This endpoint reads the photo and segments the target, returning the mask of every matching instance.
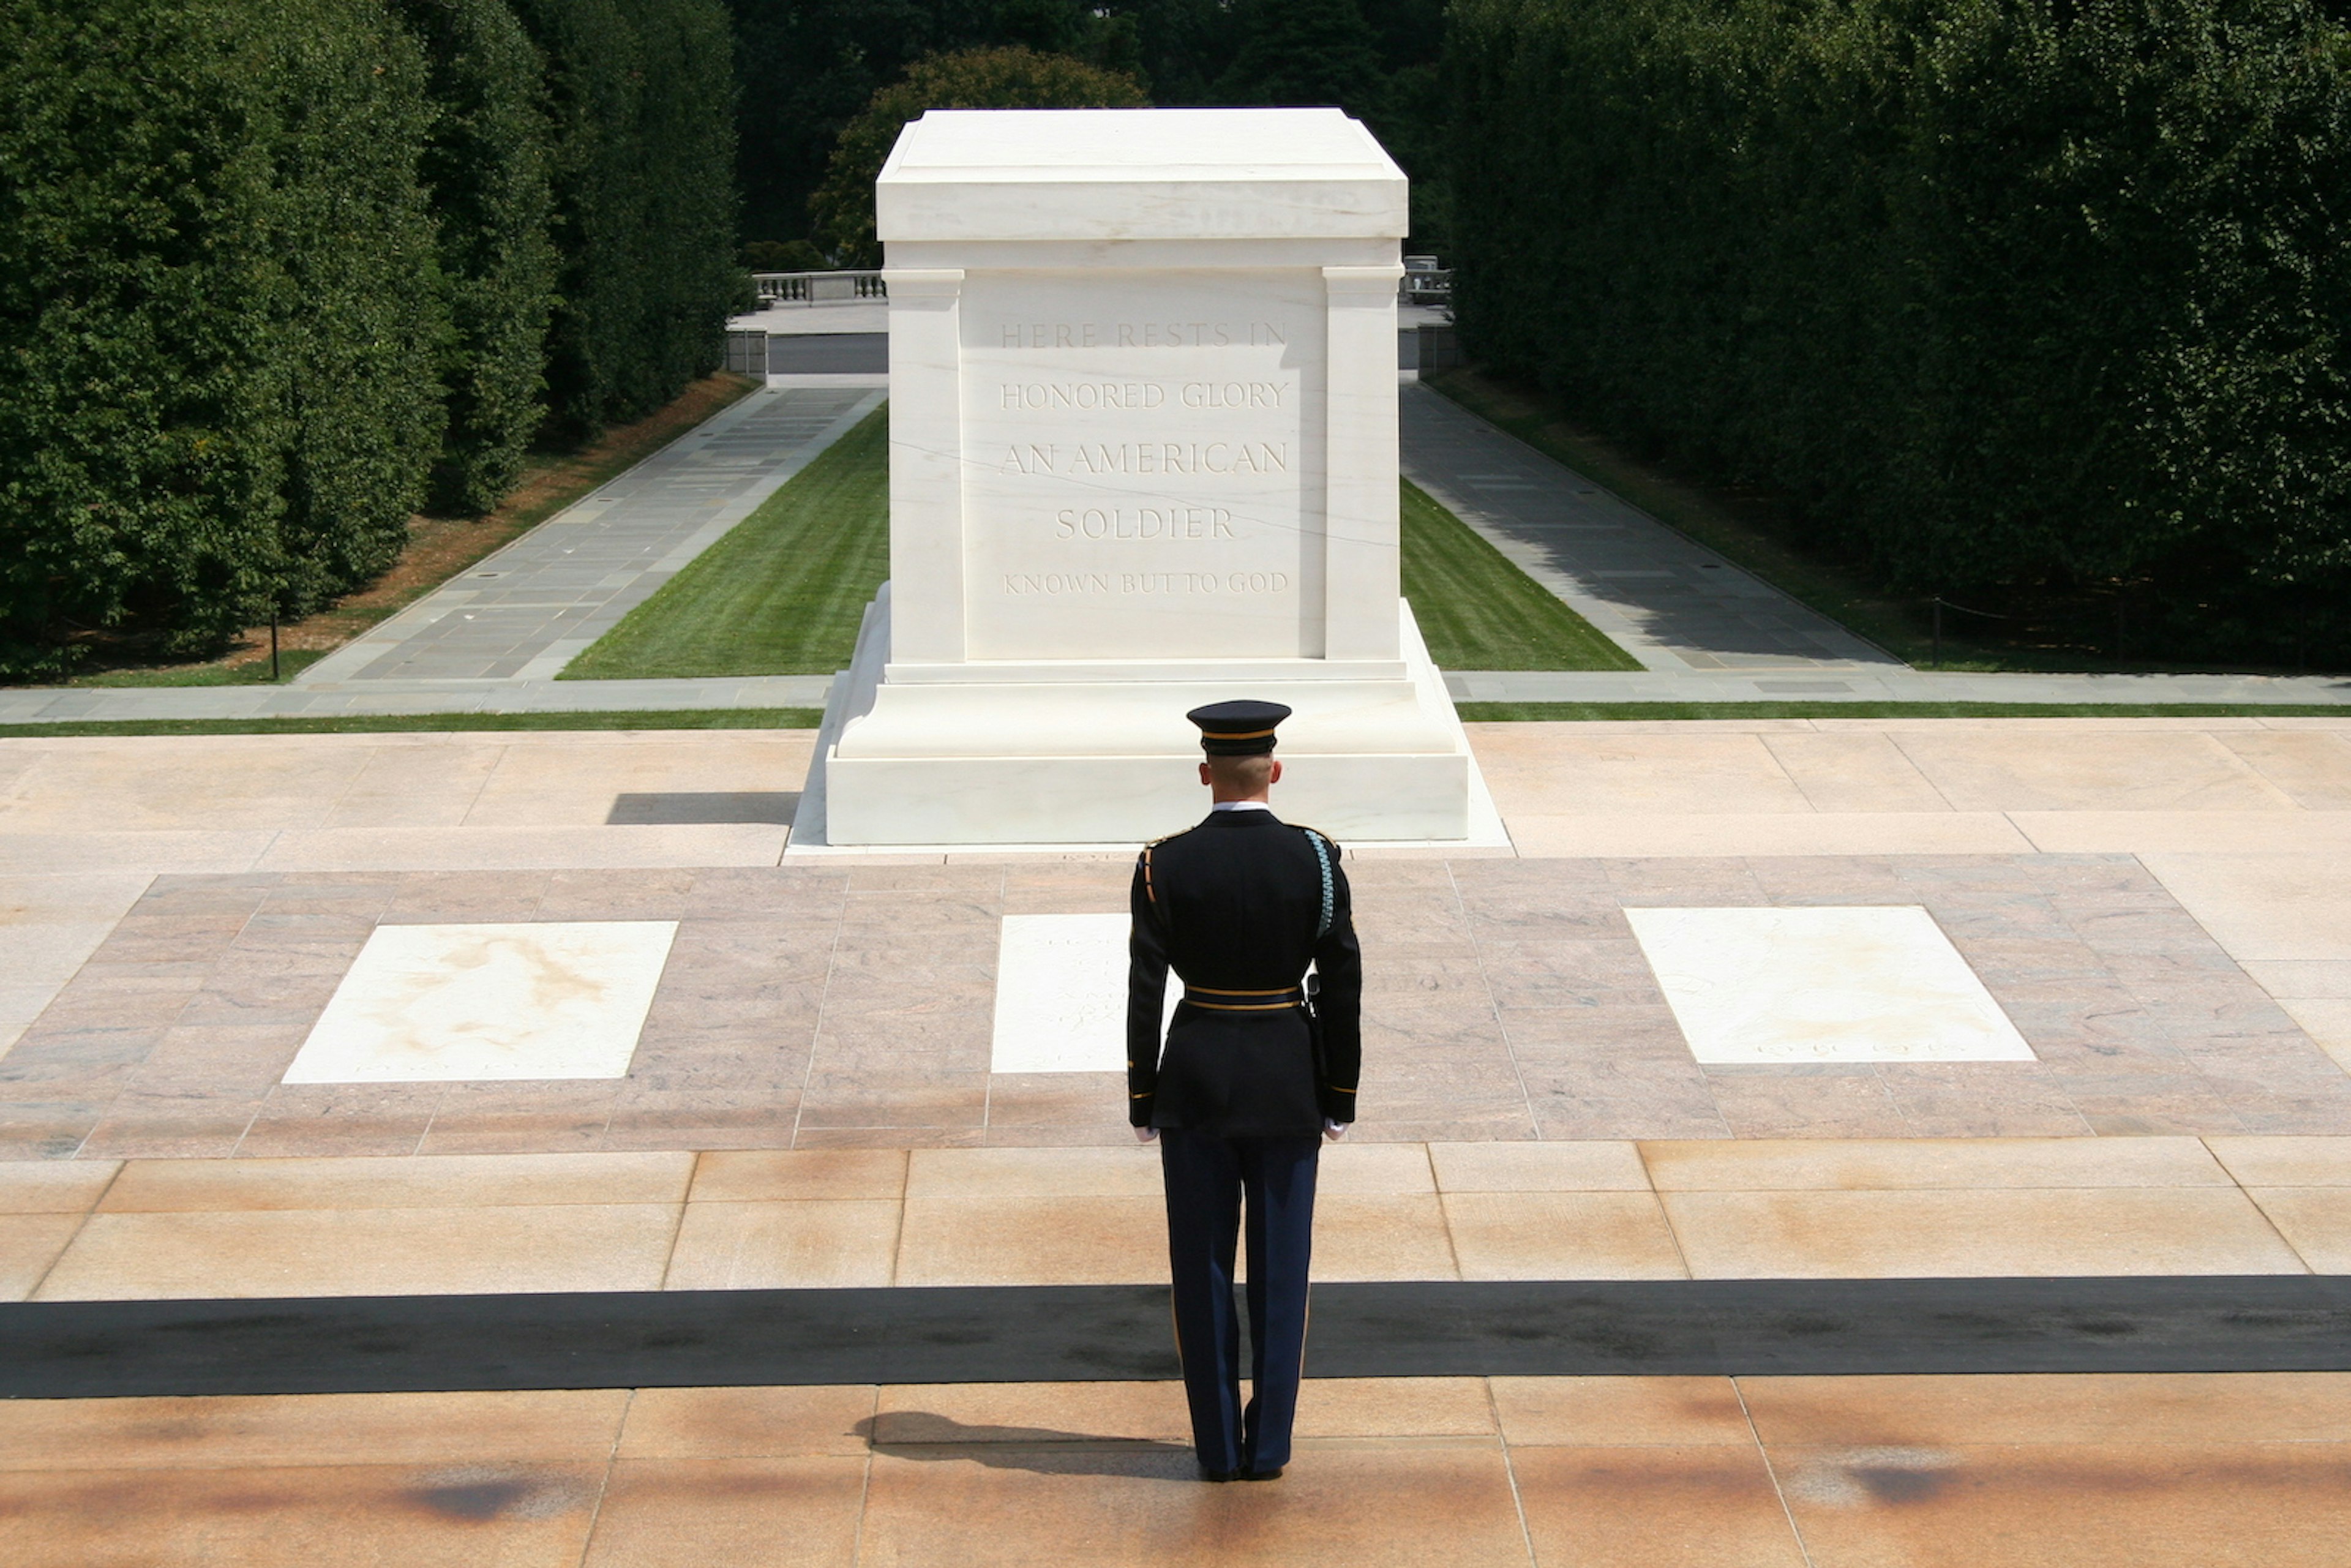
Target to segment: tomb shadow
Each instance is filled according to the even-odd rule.
[[[789,825],[801,798],[799,791],[714,791],[710,792],[623,792],[616,795],[606,820],[606,825],[688,825],[744,824]]]

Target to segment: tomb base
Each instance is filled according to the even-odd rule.
[[[1316,826],[1345,843],[1470,844],[1506,842],[1440,674],[1427,654],[1408,605],[1398,600],[1401,658],[1358,661],[1301,659],[1093,661],[905,664],[890,663],[890,590],[887,584],[865,613],[852,667],[836,678],[787,853],[852,848],[1137,844],[1182,830],[1206,812],[1197,734],[1183,716],[1189,708],[1238,696],[1280,702],[1296,711],[1281,728],[1277,808],[1286,819]]]

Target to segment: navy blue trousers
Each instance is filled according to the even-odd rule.
[[[1288,1463],[1306,1329],[1312,1217],[1319,1137],[1220,1137],[1169,1127],[1160,1136],[1168,1228],[1175,1323],[1198,1460],[1208,1470],[1270,1469]],[[1233,1291],[1237,1243],[1245,1228],[1251,1396],[1245,1406],[1239,1398],[1239,1329]]]

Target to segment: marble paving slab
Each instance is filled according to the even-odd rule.
[[[1121,915],[1008,915],[1002,921],[990,1069],[997,1072],[1124,1071],[1128,916]],[[1179,987],[1170,984],[1163,1016],[1172,1016]]]
[[[617,921],[377,925],[283,1077],[285,1083],[358,1083],[622,1078],[626,1073],[678,926],[675,921]]]
[[[980,1144],[1131,1146],[1117,1036],[1128,868],[1118,861],[1007,862],[949,864],[312,872],[162,875],[0,1060],[0,1158],[385,1155],[694,1149],[895,1149]],[[2137,860],[2120,855],[1874,854],[1358,861],[1350,866],[1365,957],[1364,1107],[1355,1138],[1371,1142],[2333,1134],[2351,1122],[2351,1080]],[[371,936],[394,925],[671,922],[677,931],[624,1075],[551,1081],[304,1082],[285,1076]],[[1924,908],[2032,1051],[1999,1060],[1699,1061],[1630,920],[1641,910]],[[1043,1049],[1042,1030],[998,1030],[998,1004],[1081,986],[1100,999],[1092,1068],[1010,1071]],[[1096,943],[1029,972],[1003,954],[1008,915],[1086,917]],[[2295,982],[2314,997],[2333,985],[2322,976]]]
[[[1697,1061],[1712,1065],[1825,1062],[2033,1061],[2033,1052],[1926,909],[1916,904],[1855,907],[1627,908],[1625,913]]]

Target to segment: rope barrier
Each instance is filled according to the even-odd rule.
[[[1942,612],[1946,607],[1969,614],[1989,619],[2008,620],[2013,616],[1977,610],[1957,604],[1938,595],[1930,598],[1932,608],[1932,652],[1931,667],[1940,670],[1942,663]]]

